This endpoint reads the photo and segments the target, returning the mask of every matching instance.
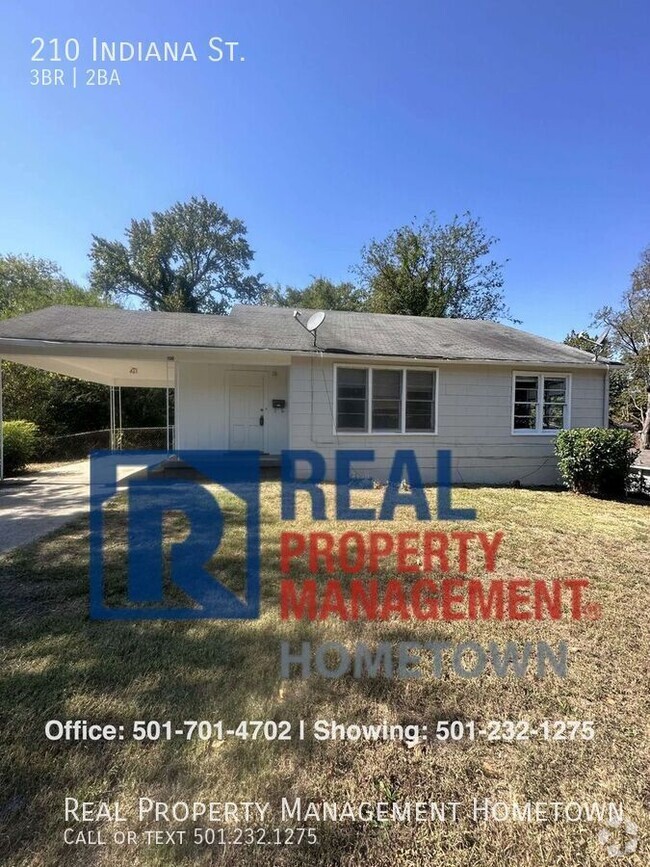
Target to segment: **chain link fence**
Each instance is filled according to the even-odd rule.
[[[40,461],[82,460],[92,451],[111,448],[111,429],[98,430],[58,436],[42,437]],[[116,449],[167,450],[167,427],[162,427],[136,427],[116,429],[114,433]],[[170,425],[169,432],[170,450],[174,444],[174,427]]]

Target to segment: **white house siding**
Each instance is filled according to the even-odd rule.
[[[315,449],[326,457],[329,478],[333,475],[335,449],[370,448],[375,449],[375,462],[372,466],[359,464],[359,473],[385,479],[396,448],[410,448],[416,452],[424,481],[435,480],[436,449],[451,449],[453,453],[454,481],[459,483],[508,484],[518,480],[524,485],[553,484],[559,480],[554,454],[554,437],[545,435],[512,435],[512,404],[513,366],[438,364],[438,435],[336,435],[333,431],[333,361],[322,357],[306,358],[294,357],[289,377],[290,445],[291,449]],[[571,373],[571,427],[603,426],[605,410],[605,374],[602,368],[584,371],[559,367],[552,371]],[[529,366],[517,366],[517,370],[538,370]]]
[[[289,446],[288,422],[288,366],[260,366],[240,364],[225,364],[203,360],[191,361],[176,361],[176,446],[180,449],[228,449],[230,428],[228,383],[230,371],[258,372],[265,377],[265,412],[266,450],[273,455]],[[273,399],[284,399],[287,403],[285,410],[274,410],[271,403]]]

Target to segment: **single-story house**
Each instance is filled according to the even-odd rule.
[[[0,356],[4,359],[116,387],[149,386],[174,389],[176,449],[258,449],[269,456],[278,456],[283,449],[314,449],[324,455],[331,472],[335,450],[349,448],[374,449],[373,477],[385,476],[396,448],[414,449],[425,480],[434,479],[437,449],[452,449],[455,482],[545,484],[558,481],[553,438],[561,428],[608,425],[609,362],[583,351],[495,322],[329,311],[315,332],[305,329],[313,310],[296,315],[291,309],[241,305],[226,316],[56,306],[0,322]]]

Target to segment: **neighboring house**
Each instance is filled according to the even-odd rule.
[[[255,449],[276,456],[284,449],[316,449],[326,457],[330,474],[336,448],[371,448],[377,457],[368,475],[384,477],[396,448],[414,449],[427,482],[434,479],[437,449],[453,450],[454,482],[545,484],[558,481],[553,445],[560,428],[608,425],[608,362],[577,349],[497,323],[476,320],[440,319],[329,311],[314,340],[286,308],[236,306],[228,317],[95,308],[53,307],[0,322],[0,355],[5,359],[113,386],[154,386],[175,388],[175,446],[180,449]]]

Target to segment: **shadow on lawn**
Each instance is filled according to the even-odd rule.
[[[65,795],[93,801],[118,798],[129,780],[139,794],[157,793],[161,798],[183,798],[202,791],[215,800],[238,799],[232,793],[242,790],[247,800],[272,800],[293,792],[292,761],[284,762],[286,744],[245,742],[231,738],[220,744],[175,739],[165,742],[136,744],[128,738],[134,719],[182,722],[186,720],[224,720],[224,728],[248,719],[329,718],[334,707],[344,720],[352,702],[369,708],[378,701],[400,709],[404,723],[418,710],[405,705],[403,685],[397,680],[345,677],[339,680],[318,679],[318,689],[301,689],[302,680],[283,682],[279,679],[279,640],[323,640],[323,625],[279,621],[277,610],[279,573],[267,570],[262,582],[262,616],[258,621],[94,622],[88,619],[88,538],[85,522],[79,520],[60,535],[5,557],[0,585],[0,618],[5,664],[0,691],[3,743],[0,759],[0,848],[15,855],[28,840],[33,851],[60,839],[64,827],[63,806]],[[125,741],[69,743],[45,740],[44,724],[51,719],[79,719],[125,727]],[[228,766],[229,792],[210,791],[209,770]],[[321,744],[292,740],[292,759],[303,764]],[[351,844],[355,829],[340,826],[330,842],[333,852]],[[397,641],[409,638],[409,629],[396,624],[381,631],[383,640]],[[222,563],[225,569],[240,567],[240,558],[234,553]],[[302,863],[315,863],[316,853],[305,847]],[[362,638],[364,628],[357,623],[348,637]],[[445,685],[436,685],[441,706],[444,702]]]

